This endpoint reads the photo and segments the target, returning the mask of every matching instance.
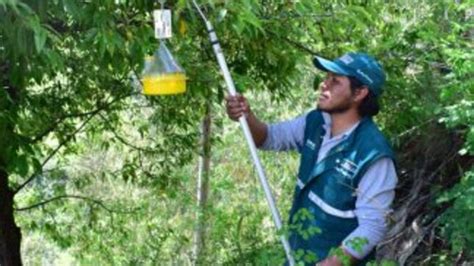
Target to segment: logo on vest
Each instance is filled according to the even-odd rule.
[[[314,144],[311,140],[307,140],[306,142],[306,146],[308,147],[312,150],[314,150],[316,146],[315,143]]]
[[[357,170],[357,165],[352,161],[348,159],[343,159],[342,161],[340,160],[335,161],[338,163],[338,164],[335,169],[340,173],[347,178],[352,179],[355,177],[355,174]]]

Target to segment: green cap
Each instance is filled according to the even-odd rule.
[[[314,57],[313,62],[316,67],[321,70],[341,75],[354,77],[356,78],[365,85],[373,92],[375,96],[380,96],[382,93],[382,88],[386,78],[385,74],[381,65],[372,57],[364,53],[358,53],[350,52],[333,61],[317,56]]]

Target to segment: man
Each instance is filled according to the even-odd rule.
[[[371,118],[379,112],[378,100],[381,94],[385,76],[383,69],[376,60],[364,53],[349,53],[333,61],[316,56],[313,61],[317,68],[328,73],[322,85],[316,109],[292,120],[270,125],[261,122],[251,110],[244,96],[227,97],[227,113],[231,119],[236,120],[242,115],[246,116],[256,144],[260,149],[282,151],[297,149],[301,155],[301,159],[289,222],[290,233],[289,240],[293,252],[306,255],[316,255],[318,259],[312,262],[305,261],[305,265],[341,265],[340,256],[331,255],[329,250],[340,250],[350,261],[352,265],[362,265],[374,257],[374,248],[383,238],[387,230],[385,221],[394,197],[394,190],[397,180],[392,149]],[[319,233],[313,228],[319,228]]]

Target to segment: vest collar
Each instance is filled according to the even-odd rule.
[[[345,140],[344,140],[329,151],[325,158],[320,161],[320,162],[313,166],[313,169],[310,178],[304,182],[298,180],[302,184],[298,184],[300,191],[317,176],[321,175],[323,173],[328,170],[325,166],[326,160],[333,156],[337,154],[345,151],[349,149],[354,141],[355,141],[355,137],[362,128],[372,121],[371,117],[364,117],[352,128],[347,131],[348,135]],[[322,134],[326,134],[326,131],[323,124],[323,130]]]
[[[344,132],[332,138],[345,138],[342,142],[331,149],[326,156],[327,157],[339,152],[346,150],[354,140],[357,133],[360,129],[362,127],[368,123],[372,122],[372,117],[364,116],[356,123],[350,128]],[[329,133],[332,122],[329,114],[325,112],[321,112],[324,120],[323,129],[323,136]]]
[[[363,117],[353,125],[350,128],[336,136],[332,137],[333,138],[345,138],[351,134],[357,127],[360,123],[368,117]],[[332,124],[332,120],[330,114],[322,111],[321,113],[324,121],[323,128],[327,134],[329,129],[330,130]]]
[[[342,152],[348,149],[353,142],[354,142],[355,138],[359,131],[369,123],[373,120],[369,117],[363,117],[355,126],[348,131],[348,135],[346,139],[341,142],[340,144],[335,146],[327,155],[329,156],[335,153]]]

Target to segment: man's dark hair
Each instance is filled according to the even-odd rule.
[[[371,90],[369,90],[367,95],[359,106],[358,111],[361,116],[374,116],[378,114],[380,110],[380,105],[379,107],[378,99]],[[350,82],[350,87],[353,94],[357,89],[361,89],[359,88],[365,85],[364,84],[354,77],[348,77]]]

